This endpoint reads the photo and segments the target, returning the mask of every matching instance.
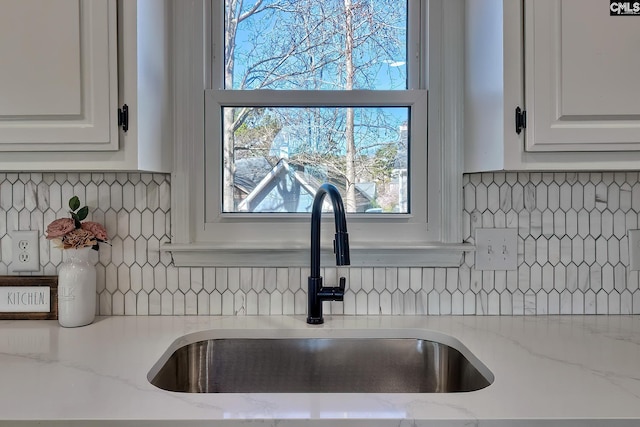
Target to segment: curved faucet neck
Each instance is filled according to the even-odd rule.
[[[311,277],[320,277],[320,233],[321,227],[322,209],[324,198],[328,194],[332,203],[335,222],[336,239],[334,242],[334,251],[336,254],[336,261],[337,265],[349,265],[349,252],[348,243],[345,243],[347,232],[346,219],[343,202],[339,192],[335,186],[325,183],[317,191],[312,205],[311,227]]]

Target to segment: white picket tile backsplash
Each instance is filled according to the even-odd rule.
[[[627,230],[640,228],[640,185],[637,172],[529,173],[486,173],[465,175],[463,193],[464,206],[463,219],[464,241],[473,242],[476,228],[505,227],[518,229],[518,269],[514,271],[475,271],[473,253],[467,253],[460,268],[329,268],[321,272],[329,284],[341,276],[349,278],[344,302],[326,304],[325,313],[407,315],[420,314],[513,315],[576,314],[640,314],[639,273],[628,269]],[[118,173],[0,173],[0,275],[11,274],[11,231],[17,229],[38,229],[41,234],[41,269],[37,274],[56,274],[63,253],[45,240],[43,231],[52,219],[67,216],[67,200],[75,194],[90,207],[90,218],[105,225],[111,237],[111,246],[101,245],[98,267],[98,312],[105,315],[257,315],[302,314],[306,313],[306,268],[177,268],[172,266],[170,254],[160,252],[160,245],[170,239],[170,176],[162,174]]]

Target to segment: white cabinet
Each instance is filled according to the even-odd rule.
[[[5,71],[5,59],[0,73],[0,171],[101,171],[146,171],[169,172],[172,168],[172,153],[173,126],[171,105],[169,17],[171,4],[170,0],[62,0],[53,2],[46,0],[1,0],[0,53],[9,52],[16,61]],[[4,28],[4,21],[17,21],[19,16],[21,24],[13,23],[12,27],[24,27],[20,37],[21,46],[6,40],[13,28]],[[128,106],[128,131],[118,127],[118,107]],[[10,20],[4,12],[5,7],[13,12]],[[5,99],[4,90],[10,95]]]
[[[640,73],[640,57],[637,53],[640,42],[640,17],[612,17],[599,0],[527,0],[523,2],[516,0],[467,0],[466,4],[465,125],[465,171],[470,172],[489,170],[619,170],[640,168],[640,86],[634,83]],[[526,110],[526,128],[516,133],[516,107]]]
[[[640,74],[640,17],[626,16],[611,16],[600,0],[541,0],[525,2],[525,95],[527,112],[526,147],[528,151],[613,151],[640,150],[640,85],[638,81]]]
[[[117,122],[114,118],[117,110],[117,76],[116,3],[107,1],[47,0],[0,0],[0,56],[2,63],[0,70],[0,151],[65,151],[118,150]]]

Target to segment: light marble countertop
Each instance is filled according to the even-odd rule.
[[[356,426],[360,427],[409,426],[484,427],[593,426],[640,427],[640,316],[446,317],[404,316],[327,316],[325,325],[308,327],[303,316],[221,317],[115,316],[99,318],[89,327],[63,329],[54,321],[0,321],[0,426],[313,426]],[[171,345],[183,335],[215,330],[229,335],[232,329],[240,335],[265,329],[280,336],[294,335],[331,336],[333,330],[360,330],[422,336],[445,334],[459,341],[495,375],[495,382],[485,389],[468,393],[436,394],[188,394],[163,391],[148,383],[147,374]]]

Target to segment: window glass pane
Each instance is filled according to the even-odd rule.
[[[407,88],[407,0],[225,0],[225,48],[224,89],[327,90],[403,90]]]
[[[260,107],[224,107],[223,112],[223,127],[232,138],[232,153],[225,153],[225,162],[223,184],[223,212],[310,212],[313,198],[318,187],[325,181],[337,186],[341,193],[347,212],[376,213],[408,213],[408,123],[410,111],[409,107]]]

